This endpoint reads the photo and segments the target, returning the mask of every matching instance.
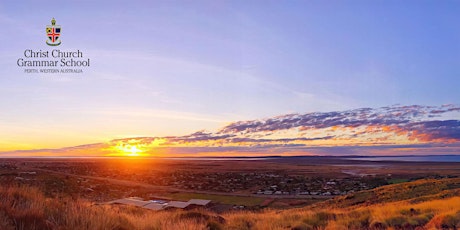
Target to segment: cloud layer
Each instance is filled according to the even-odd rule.
[[[460,142],[460,122],[459,118],[460,106],[453,105],[431,106],[411,105],[413,106],[393,106],[378,108],[363,108],[343,111],[325,112],[318,112],[302,114],[290,114],[264,119],[233,122],[215,132],[200,131],[184,136],[146,137],[118,139],[103,143],[52,150],[22,151],[16,151],[17,155],[39,155],[45,151],[49,155],[71,155],[76,156],[99,155],[128,155],[130,151],[139,152],[147,156],[210,156],[297,155],[356,155],[439,154],[459,154]]]

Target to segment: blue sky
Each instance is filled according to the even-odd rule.
[[[0,144],[6,149],[54,148],[105,141],[115,138],[146,136],[186,135],[202,129],[214,131],[234,121],[259,119],[291,113],[323,112],[368,107],[375,108],[394,104],[411,105],[429,105],[458,104],[460,79],[460,2],[455,1],[155,1],[66,1],[46,4],[38,1],[7,1],[0,2],[0,24],[3,30],[0,36],[0,112]],[[82,50],[91,60],[91,66],[83,74],[58,76],[25,74],[15,63],[25,49],[51,50],[45,43],[45,27],[54,16],[63,29],[61,50]]]

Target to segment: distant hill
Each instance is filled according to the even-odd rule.
[[[320,208],[329,208],[333,207],[338,208],[354,208],[357,206],[365,206],[405,200],[415,203],[457,196],[460,196],[460,178],[452,178],[448,179],[426,179],[380,187],[370,190],[361,191],[351,194],[334,198],[330,200],[316,204],[315,207]]]

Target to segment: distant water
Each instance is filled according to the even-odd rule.
[[[263,160],[272,159],[274,158],[266,157],[180,157],[174,158],[168,157],[170,158],[159,158],[159,159],[178,160],[198,160],[196,161],[202,160],[221,161],[231,161],[238,160],[236,161],[243,160]]]
[[[401,161],[422,162],[460,162],[460,155],[441,155],[437,156],[432,155],[428,156],[398,156],[366,157],[357,157],[349,158],[347,159],[356,160],[379,161]]]

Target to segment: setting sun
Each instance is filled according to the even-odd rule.
[[[106,151],[105,155],[108,156],[134,157],[139,157],[152,156],[153,149],[157,147],[166,142],[166,140],[161,138],[157,138],[148,142],[143,140],[137,139],[131,139],[117,140],[107,143],[108,147],[106,148],[102,148],[103,151]]]
[[[123,156],[135,157],[147,155],[142,153],[145,151],[139,145],[125,144],[119,144],[113,148],[117,151],[116,155]]]
[[[139,150],[136,146],[131,146],[129,150],[130,154],[129,152],[128,156],[137,156],[141,155],[139,153],[143,151]]]

